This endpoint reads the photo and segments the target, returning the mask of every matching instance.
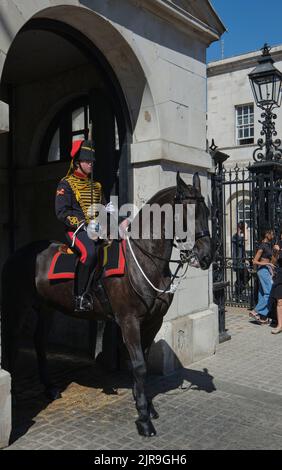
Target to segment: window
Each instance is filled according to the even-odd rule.
[[[51,141],[49,139],[47,162],[53,162],[65,160],[69,160],[69,155],[71,146],[73,140],[82,139],[88,139],[89,119],[89,106],[86,100],[80,100],[80,102],[76,102],[66,107],[63,113],[61,113],[55,121],[54,126],[52,126],[51,135]],[[50,139],[50,133],[48,138]]]
[[[243,145],[250,144],[254,143],[254,107],[252,103],[248,105],[242,105],[236,107],[236,139],[237,145]]]
[[[49,149],[47,160],[49,162],[59,161],[60,159],[60,142],[59,129],[57,129],[52,139]]]
[[[90,117],[89,104],[87,98],[80,98],[68,104],[55,118],[47,132],[41,151],[42,161],[50,163],[61,161],[69,161],[72,144],[73,140],[85,139],[89,138]],[[115,150],[120,151],[119,135],[118,126],[115,118]]]
[[[245,222],[248,227],[250,227],[251,223],[251,212],[250,201],[246,199],[247,200],[240,200],[237,205],[237,218],[238,222],[241,221]]]

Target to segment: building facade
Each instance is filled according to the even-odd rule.
[[[254,277],[247,273],[238,290],[237,276],[244,275],[243,267],[240,272],[233,267],[239,264],[235,259],[234,253],[236,249],[234,242],[234,237],[237,231],[237,226],[240,221],[245,221],[245,244],[244,249],[247,260],[247,267],[251,265],[256,243],[252,209],[253,187],[252,182],[253,176],[248,170],[248,166],[254,163],[253,152],[258,147],[257,140],[264,137],[261,133],[263,120],[261,116],[262,110],[256,106],[248,76],[251,71],[257,66],[262,51],[258,51],[209,63],[207,68],[208,84],[208,139],[210,144],[213,138],[215,143],[224,153],[230,156],[224,164],[225,168],[223,191],[224,191],[224,245],[225,279],[231,283],[227,291],[228,300],[232,303],[239,303],[253,304],[252,294]],[[277,69],[282,71],[282,45],[271,48],[270,52]],[[282,111],[280,107],[274,110],[278,118],[274,120],[278,138],[282,139]]]
[[[140,206],[158,190],[175,184],[176,171],[180,170],[184,179],[191,184],[194,170],[200,172],[203,194],[207,197],[210,192],[208,172],[212,165],[210,157],[206,150],[206,48],[224,32],[224,27],[207,0],[192,1],[188,0],[64,0],[3,0],[0,4],[0,178],[1,208],[0,233],[0,261],[1,267],[9,253],[31,241],[44,238],[63,239],[62,230],[54,215],[54,196],[57,183],[66,172],[69,165],[68,157],[72,139],[76,137],[86,137],[86,130],[92,120],[97,153],[103,157],[99,159],[98,173],[107,193],[119,195],[120,202],[133,202]],[[217,342],[217,310],[213,303],[211,272],[198,271],[191,268],[187,279],[180,288],[167,315],[162,329],[156,339],[154,361],[159,371],[169,372],[179,363],[186,364],[214,353]],[[10,420],[9,375],[1,370],[0,395],[0,443],[6,444]],[[67,320],[60,320],[62,332],[74,327],[82,336],[87,334],[87,326],[71,327]]]
[[[215,143],[222,151],[227,153],[230,157],[226,163],[226,168],[236,165],[243,167],[253,162],[252,154],[257,145],[256,143],[260,135],[262,127],[259,123],[261,111],[255,104],[248,76],[249,73],[256,67],[258,59],[261,55],[261,51],[257,51],[209,63],[207,68],[208,84],[208,138],[210,143],[214,139]],[[282,44],[271,49],[271,55],[275,63],[275,67],[282,72]],[[282,110],[279,108],[275,111],[277,115],[276,124],[277,136],[281,138],[282,130]]]

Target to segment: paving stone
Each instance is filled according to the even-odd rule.
[[[126,449],[144,450],[235,449],[282,449],[282,374],[276,374],[280,367],[281,338],[271,335],[270,328],[257,326],[248,321],[248,313],[245,309],[227,309],[226,324],[233,339],[218,346],[216,354],[165,377],[151,376],[149,380],[149,389],[161,418],[153,422],[158,434],[149,440],[138,435],[135,423],[137,414],[129,385],[132,380],[124,373],[108,375],[101,374],[91,361],[74,355],[50,354],[54,379],[63,390],[62,398],[52,403],[46,401],[38,380],[35,359],[30,352],[26,359],[26,363],[34,362],[27,375],[19,378],[17,386],[20,395],[13,424],[13,442],[7,450],[40,449],[52,450],[61,449],[115,450]],[[120,384],[117,395],[107,395],[101,391],[113,385]]]

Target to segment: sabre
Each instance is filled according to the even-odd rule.
[[[91,209],[90,220],[92,220],[94,219],[93,202],[93,186],[94,182],[93,167],[93,163],[92,161],[91,170]],[[93,156],[92,136],[93,134],[93,126],[92,119],[89,124],[90,145],[90,146],[92,154]]]
[[[94,217],[94,210],[93,203],[94,205],[93,196],[94,179],[93,170],[93,162],[92,160],[91,171],[91,182],[90,186],[91,194],[90,207],[91,207],[89,219],[89,223],[87,227],[87,234],[89,238],[93,240],[97,240],[99,237],[98,232],[99,224],[96,224]],[[89,124],[90,146],[92,154],[94,153],[92,143],[92,138],[93,124],[91,120]]]

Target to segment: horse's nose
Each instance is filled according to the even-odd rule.
[[[202,261],[202,265],[203,269],[208,269],[212,261],[212,257],[208,255],[207,255],[203,257]]]
[[[214,252],[216,248],[216,242],[215,238],[211,238],[210,240],[212,253],[214,253]]]

